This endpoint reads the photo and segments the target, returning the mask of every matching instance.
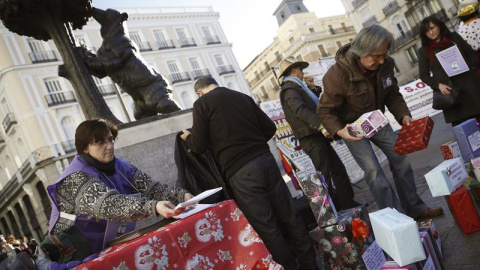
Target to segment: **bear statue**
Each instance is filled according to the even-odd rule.
[[[126,29],[124,23],[128,18],[127,13],[121,13],[113,9],[104,10],[96,8],[92,8],[92,15],[97,22],[101,25],[100,29],[103,42],[96,55],[84,47],[78,47],[81,52],[82,58],[90,73],[98,78],[102,78],[108,76],[126,92],[131,96],[134,102],[134,116],[137,120],[160,113],[161,114],[170,113],[181,109],[175,101],[170,98],[171,90],[167,89],[167,84],[160,74],[155,71],[141,56],[137,47],[125,33]]]

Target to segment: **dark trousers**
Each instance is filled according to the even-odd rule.
[[[337,210],[348,209],[359,205],[353,201],[354,195],[353,189],[344,165],[331,145],[323,135],[319,134],[315,134],[303,138],[299,140],[300,145],[304,151],[311,159],[317,171],[319,171],[324,175],[325,179],[329,186],[329,192],[335,205]],[[336,190],[334,190],[331,183],[332,179]]]
[[[246,164],[231,177],[228,180],[232,192],[238,205],[251,225],[259,235],[277,263],[281,264],[286,270],[294,269],[298,269],[297,258],[301,269],[318,269],[313,246],[307,230],[301,219],[295,211],[292,197],[283,179],[280,171],[272,154],[267,153],[257,157]],[[283,223],[288,232],[295,254],[293,254],[285,239],[277,225],[277,220]]]

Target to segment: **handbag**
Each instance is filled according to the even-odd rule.
[[[433,97],[432,108],[436,110],[440,110],[449,109],[458,106],[460,103],[459,95],[460,91],[461,90],[457,87],[452,87],[450,93],[451,94],[443,95],[441,91],[437,90],[436,89],[433,93]]]
[[[85,258],[93,253],[90,243],[88,241],[81,231],[75,226],[71,226],[71,227],[64,231],[58,234],[48,234],[44,241],[40,245],[43,250],[47,253],[51,260],[60,263],[64,263],[72,261],[81,261]]]

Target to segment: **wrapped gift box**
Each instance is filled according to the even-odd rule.
[[[472,196],[474,203],[476,203],[477,207],[480,207],[480,183],[477,182],[473,182],[468,185],[468,189],[470,192]]]
[[[314,240],[317,253],[321,256],[325,269],[366,269],[361,256],[375,240],[369,219],[367,209],[363,206],[341,211],[338,214],[338,224],[329,226],[322,228],[318,227],[310,232],[310,236]]]
[[[391,208],[384,208],[384,209],[371,213],[370,214],[370,219],[377,243],[381,248],[401,266],[403,266],[426,259],[420,239],[417,224],[413,219]]]
[[[351,131],[357,136],[362,136],[368,138],[372,137],[382,128],[388,124],[388,120],[380,110],[376,110],[364,114],[351,125]]]
[[[456,189],[468,178],[468,175],[462,160],[461,158],[457,158],[444,161],[432,170],[425,175],[426,180],[433,197],[448,195],[452,193]]]
[[[474,174],[477,180],[480,181],[480,157],[476,157],[471,160],[471,162],[473,169]]]
[[[315,218],[319,227],[323,227],[335,224],[337,223],[338,217],[337,212],[330,197],[328,192],[328,188],[325,182],[323,177],[317,173],[314,173],[309,175],[301,180],[301,186],[305,195],[308,197],[311,208]]]
[[[439,253],[440,256],[442,256],[441,237],[439,237],[439,235],[435,225],[432,220],[433,219],[428,219],[426,220],[417,222],[419,229],[426,228],[430,230],[433,237],[437,246]]]
[[[474,158],[480,156],[480,130],[476,119],[470,119],[457,125],[453,127],[454,134],[458,143],[462,156],[464,160],[469,160]]]
[[[440,146],[440,148],[445,161],[446,160],[461,157],[461,154],[460,149],[456,140],[452,140]]]
[[[431,228],[419,228],[419,232],[422,244],[427,257],[427,259],[416,264],[419,266],[424,267],[428,260],[431,260],[433,265],[434,265],[434,269],[438,270],[442,270],[445,269],[443,263],[442,264],[441,254],[436,243],[436,241],[431,230]]]
[[[401,269],[408,270],[421,270],[421,268],[419,269],[414,264],[410,265],[401,266],[397,263],[394,261],[387,261],[381,268],[381,270],[390,270],[397,269],[395,270]]]
[[[398,136],[394,149],[397,154],[401,156],[407,154],[421,150],[427,148],[433,128],[434,124],[433,120],[428,116],[411,122],[409,126],[403,125]]]
[[[480,218],[473,201],[471,196],[468,190],[465,187],[461,186],[451,194],[445,197],[449,208],[451,212],[457,223],[465,234],[469,234],[480,230]]]

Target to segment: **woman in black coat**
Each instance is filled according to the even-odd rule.
[[[460,104],[452,108],[443,110],[445,121],[452,124],[454,126],[470,118],[476,118],[480,120],[480,78],[477,73],[478,63],[477,53],[463,40],[461,36],[454,32],[450,32],[444,23],[435,17],[431,16],[426,18],[421,22],[420,29],[420,34],[422,46],[419,50],[419,72],[421,80],[431,87],[435,91],[440,91],[445,95],[450,94],[452,87],[457,87],[460,91],[459,96]],[[435,55],[435,54],[455,45],[457,46],[465,61],[470,69],[469,71],[450,77],[448,76]]]

